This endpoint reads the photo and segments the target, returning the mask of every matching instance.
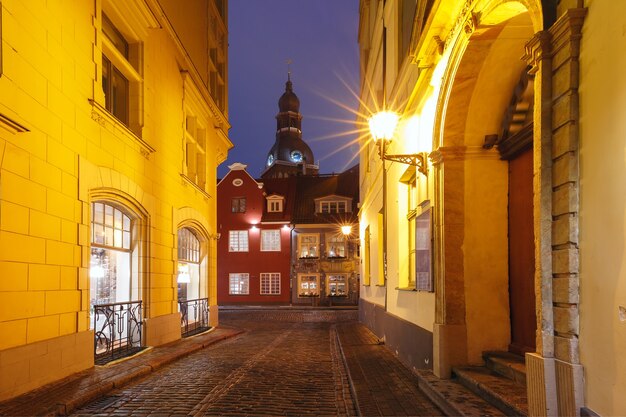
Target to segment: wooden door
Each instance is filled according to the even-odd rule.
[[[533,216],[533,156],[532,147],[509,161],[509,284],[511,327],[511,343],[508,349],[514,353],[521,354],[535,351],[536,315],[534,284],[534,272],[535,266]]]

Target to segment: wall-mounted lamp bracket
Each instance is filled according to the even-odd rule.
[[[382,143],[386,141],[379,141],[379,155],[382,160],[385,160],[402,163],[403,164],[415,166],[419,172],[423,174],[424,176],[428,176],[428,169],[427,160],[428,154],[424,152],[413,154],[390,154],[392,155],[386,153],[387,143]]]

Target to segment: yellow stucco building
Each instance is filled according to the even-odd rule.
[[[549,0],[361,0],[359,38],[362,66],[360,122],[366,128],[368,118],[382,109],[396,111],[401,117],[391,141],[375,143],[368,133],[361,140],[361,198],[360,223],[363,252],[360,318],[406,363],[442,379],[454,378],[457,367],[485,364],[497,351],[519,358],[525,369],[524,405],[529,415],[626,415],[626,324],[624,219],[625,133],[624,108],[626,3],[617,1]]]
[[[116,356],[181,338],[181,313],[184,327],[217,325],[216,286],[216,169],[232,146],[228,138],[227,67],[227,0],[202,0],[184,3],[174,0],[108,0],[36,1],[2,0],[1,5],[0,94],[0,400],[7,399]]]

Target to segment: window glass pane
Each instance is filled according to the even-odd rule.
[[[123,234],[123,243],[122,245],[124,249],[130,249],[130,232],[124,231]]]
[[[105,223],[104,222],[104,207],[102,203],[94,203],[93,206],[93,216],[94,222],[101,224]]]
[[[128,124],[128,109],[129,89],[128,80],[124,77],[120,71],[113,67],[111,85],[111,111],[113,115],[125,124]]]
[[[93,243],[100,244],[104,245],[103,244],[105,243],[104,238],[104,226],[95,224],[93,227]]]
[[[114,208],[112,207],[113,206],[105,205],[105,220],[104,224],[109,227],[113,225],[113,216]]]
[[[128,231],[130,231],[130,219],[129,217],[124,215],[123,218],[123,230]]]
[[[102,17],[102,31],[120,53],[128,60],[128,43],[123,36],[115,27],[105,14],[103,12]]]
[[[108,246],[114,246],[113,232],[113,228],[109,227],[106,227],[105,230],[105,242],[104,244]]]
[[[114,211],[114,227],[121,230],[123,226],[122,218],[123,216],[122,212],[116,209]]]
[[[117,247],[121,247],[123,246],[122,237],[122,231],[117,229],[114,229],[114,241],[113,246]]]

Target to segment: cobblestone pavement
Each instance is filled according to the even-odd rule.
[[[336,326],[331,323],[305,323],[233,321],[233,325],[246,328],[245,334],[194,353],[120,389],[112,391],[106,396],[75,411],[76,416],[120,416],[229,415],[270,416],[331,415],[346,416],[357,415],[336,335]]]

